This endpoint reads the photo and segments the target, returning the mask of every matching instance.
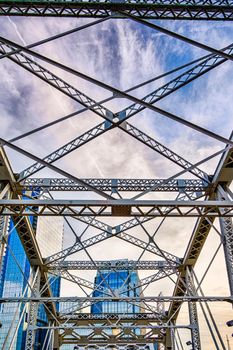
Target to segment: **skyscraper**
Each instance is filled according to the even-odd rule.
[[[113,291],[115,295],[133,297],[139,297],[141,293],[141,289],[142,288],[138,287],[139,283],[139,277],[137,271],[125,270],[121,270],[113,272],[108,270],[104,270],[100,272],[98,270],[95,280],[95,285],[100,285],[102,291],[98,290],[94,290],[93,297],[101,297]],[[100,313],[119,313],[132,314],[140,312],[140,305],[136,303],[135,305],[125,302],[115,301],[99,302],[91,306],[91,313],[97,314]],[[115,264],[118,262],[114,261],[111,263]]]
[[[8,229],[8,239],[7,246],[4,253],[0,278],[0,296],[4,297],[28,295],[29,289],[27,284],[30,274],[30,265],[25,253],[17,232],[12,220],[10,219]],[[0,349],[6,349],[19,350],[24,349],[26,336],[27,320],[27,310],[24,310],[24,305],[12,304],[5,303],[0,306],[0,321],[2,324],[0,335]],[[40,217],[35,220],[30,219],[35,229],[37,240],[43,257],[51,255],[56,251],[62,249],[63,237],[63,218],[56,218]],[[60,292],[60,279],[55,277],[50,276],[50,282],[51,290],[54,296],[59,296]],[[47,317],[43,306],[41,305],[38,311],[38,325],[44,325],[47,321]],[[35,346],[34,350],[40,350],[42,341],[45,335],[43,330],[36,332]]]
[[[140,280],[137,271],[127,270],[118,270],[113,272],[112,270],[103,270],[97,272],[95,279],[95,285],[101,287],[93,292],[93,297],[101,297],[106,296],[113,293],[117,296],[122,297],[132,297],[137,298],[142,294],[142,290],[140,286]],[[110,314],[114,313],[128,315],[142,312],[140,302],[136,300],[134,304],[122,301],[102,301],[92,305],[91,308],[91,313],[95,314],[99,314],[106,313]],[[157,344],[151,345],[146,345],[145,349],[152,350],[158,350]],[[113,266],[121,263],[125,260],[115,260],[111,262]],[[134,332],[139,335],[140,334],[144,334],[142,330],[135,327]]]

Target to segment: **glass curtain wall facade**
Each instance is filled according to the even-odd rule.
[[[95,281],[95,285],[101,287],[102,291],[96,290],[93,293],[93,297],[103,297],[112,292],[111,289],[115,294],[117,296],[121,296],[132,297],[136,298],[142,295],[142,290],[140,286],[140,280],[137,271],[127,270],[112,271],[108,270],[104,270],[96,273]],[[116,301],[107,301],[99,302],[91,306],[91,313],[95,314],[110,313],[116,313],[128,315],[142,312],[140,304],[140,299],[136,299],[136,303],[132,304],[126,302]],[[152,350],[158,350],[158,344],[148,344],[145,349]],[[142,330],[135,328],[134,332],[137,334],[143,334]],[[117,264],[118,261],[112,261],[113,266]],[[123,260],[119,260],[120,264]]]
[[[141,288],[138,287],[139,281],[138,273],[134,271],[124,270],[114,271],[103,270],[100,275],[98,271],[95,280],[95,285],[100,285],[103,291],[95,290],[92,297],[101,297],[105,296],[113,291],[116,295],[130,297],[139,297],[141,293]],[[132,314],[140,312],[140,305],[139,301],[134,305],[126,302],[114,301],[108,302],[99,302],[91,306],[91,313],[95,314],[104,313],[115,313]]]
[[[8,231],[9,236],[6,249],[3,258],[0,277],[0,297],[14,297],[24,295],[30,295],[28,288],[27,282],[30,276],[30,265],[25,253],[16,229],[11,219],[10,221]],[[24,310],[24,307],[17,304],[11,303],[0,305],[0,321],[2,325],[0,332],[0,349],[5,349],[20,350],[25,348],[26,333],[27,325],[27,310]],[[63,237],[63,218],[45,218],[36,220],[30,219],[36,233],[36,237],[42,253],[42,258],[51,255],[55,252],[62,249]],[[55,296],[60,296],[60,278],[53,276],[49,276],[52,294]],[[34,350],[41,350],[47,331],[41,330],[36,332],[36,334]],[[47,324],[47,317],[43,306],[41,305],[38,311],[38,325],[43,325]],[[52,247],[51,243],[52,239],[54,243]],[[6,342],[7,333],[9,335]],[[20,321],[21,315],[23,320]]]
[[[25,295],[27,295],[27,279],[29,279],[30,271],[30,266],[17,232],[12,221],[10,219],[9,232],[11,232],[8,241],[8,246],[4,254],[1,273],[0,288],[0,293],[1,297],[14,297],[21,296],[25,290]],[[23,310],[23,306],[13,303],[0,304],[0,322],[2,323],[2,327],[0,331],[0,349],[10,349],[16,350],[23,349],[23,345],[25,341],[25,315],[19,325],[20,316]],[[6,338],[8,333],[9,335],[7,340]],[[16,259],[19,265],[16,264]]]

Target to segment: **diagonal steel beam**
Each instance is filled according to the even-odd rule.
[[[154,150],[156,151],[184,169],[186,169],[196,176],[207,182],[208,182],[208,175],[197,167],[192,167],[193,165],[188,161],[174,152],[168,148],[144,133],[132,125],[126,122],[118,126],[119,128]],[[116,127],[114,124],[103,122],[79,136],[74,139],[43,158],[43,160],[51,164],[77,149],[113,128]],[[44,168],[44,166],[38,162],[33,164],[24,170],[19,174],[18,182],[26,179],[40,170]]]
[[[222,149],[209,156],[204,158],[203,160],[199,161],[189,168],[190,171],[192,167],[193,168],[207,162],[212,159],[213,159],[218,156],[225,152],[226,148],[224,149]],[[164,179],[164,183],[166,183],[169,181],[173,180],[173,179],[178,177],[182,175],[187,172],[187,169],[185,169],[181,171],[170,177],[165,180]],[[137,199],[143,196],[152,191],[156,188],[156,184],[155,186],[153,186],[148,190],[146,190],[140,193],[133,197],[133,199]],[[230,148],[230,146],[227,146],[228,151]]]
[[[101,135],[107,131],[105,126],[105,122],[103,122],[79,136],[74,139],[66,144],[62,146],[55,151],[43,158],[44,161],[50,164],[60,159],[75,150],[84,145],[90,141]],[[44,165],[39,162],[36,162],[24,170],[19,174],[19,176],[18,180],[21,181],[34,174],[45,167]]]
[[[132,91],[140,88],[155,81],[166,77],[167,76],[194,65],[194,64],[199,63],[205,59],[209,58],[212,55],[208,54],[210,55],[203,56],[199,58],[177,67],[166,72],[149,79],[130,88],[124,91],[126,92],[130,92]],[[29,131],[19,135],[9,140],[9,142],[14,142],[21,139],[33,134],[50,127],[56,124],[64,121],[84,112],[88,110],[88,108],[84,108],[82,109],[67,115],[59,118],[51,122],[42,125]],[[114,95],[110,97],[103,100],[99,101],[100,104],[103,104],[112,100],[116,97]]]
[[[87,132],[76,138],[70,142],[61,147],[43,159],[51,163],[57,160],[76,149],[85,144],[91,140],[107,131],[116,126],[119,126],[123,130],[127,132],[133,136],[137,134],[140,135],[139,131],[135,132],[136,128],[129,124],[124,124],[119,125],[111,123],[102,123],[91,129]],[[41,164],[35,163],[20,174],[20,179],[26,178],[28,176],[33,174],[44,167]],[[169,159],[175,160],[182,160],[185,162],[179,162],[180,165],[184,165],[184,163],[189,164],[188,162],[174,153],[172,153]],[[195,171],[200,175],[200,174],[207,176],[197,168]],[[165,150],[162,154],[166,156],[169,154]],[[190,74],[191,77],[194,74]],[[125,121],[125,118],[121,119]],[[143,134],[141,132],[141,137]],[[159,148],[157,146],[157,151]]]
[[[108,287],[107,286],[103,287],[85,279],[70,273],[69,271],[62,269],[63,270],[58,269],[60,270],[50,270],[50,273],[56,276],[62,277],[63,278],[69,281],[77,284],[92,290],[93,291],[98,291],[103,295],[107,295],[111,296],[112,294]],[[147,277],[140,280],[137,285],[136,285],[132,288],[133,287],[128,288],[127,285],[121,290],[121,287],[119,290],[119,295],[122,295],[133,289],[137,288],[141,288],[143,286],[148,285],[175,273],[177,268],[175,266],[172,268],[161,268],[155,273]]]
[[[181,167],[184,169],[186,169],[196,176],[208,182],[208,175],[203,171],[197,167],[193,168],[190,171],[189,169],[194,165],[188,161],[174,152],[151,137],[134,126],[127,122],[121,125],[121,126],[125,131],[127,133],[132,136],[136,139],[149,147]]]
[[[117,232],[113,233],[110,231],[106,231],[102,232],[99,234],[87,239],[82,242],[83,246],[87,248],[93,245],[101,242],[112,237],[119,237],[119,238],[137,246],[143,249],[145,249],[145,248],[150,252],[156,254],[156,250],[154,246],[155,245],[149,244],[147,247],[147,243],[128,234],[118,229]],[[49,265],[55,262],[55,261],[63,259],[63,258],[82,250],[82,245],[78,242],[77,241],[74,245],[59,252],[45,259],[45,264]],[[177,264],[179,264],[179,258],[171,254],[164,251],[167,255],[168,259],[176,263]],[[122,230],[124,226],[123,225]]]
[[[140,135],[141,140],[148,138],[146,134],[144,138],[142,131],[141,133],[135,128],[132,125],[125,123],[119,125],[113,122],[105,123],[103,122],[95,127],[66,144],[61,147],[43,159],[51,163],[57,160],[80,147],[96,137],[117,126],[124,131],[131,135],[135,137]],[[191,164],[170,150],[163,148],[163,152],[160,152],[173,161],[177,161],[179,165],[183,166],[185,164]],[[20,175],[19,179],[24,179],[33,174],[44,167],[40,164],[36,163],[24,170]],[[206,174],[201,171],[202,170],[198,169],[192,169],[194,173],[200,177],[200,174],[203,178],[207,178]],[[162,144],[157,143],[158,147],[160,144],[161,146],[156,148],[157,151],[161,150]],[[125,121],[125,118],[121,119]],[[150,146],[152,143],[150,141]],[[149,141],[147,144],[149,145]]]
[[[102,294],[100,295],[113,295],[109,292],[111,291],[107,291],[106,288],[102,287],[99,285],[97,285],[92,282],[80,277],[70,273],[69,271],[63,270],[53,270],[49,272],[56,276],[61,277],[69,281],[77,284],[92,290],[93,291],[98,291]]]
[[[131,95],[102,82],[76,70],[66,66],[60,63],[42,55],[15,43],[5,38],[0,37],[0,45],[1,49],[10,48],[11,50],[16,48],[21,50],[32,55],[42,60],[59,68],[94,84],[114,93],[115,94],[123,97],[133,101],[133,102],[138,103],[147,108],[164,116],[165,117],[180,123],[199,132],[207,135],[219,141],[224,143],[233,145],[233,141],[225,138],[211,131],[199,126],[184,119],[167,111],[163,110],[135,97]]]
[[[71,98],[93,112],[102,117],[112,115],[111,111],[103,106],[101,104],[75,88],[70,84],[59,77],[33,60],[33,59],[20,52],[25,50],[14,50],[14,46],[4,45],[1,43],[0,45],[2,57],[8,57],[12,61],[33,74],[58,90]],[[12,51],[7,51],[7,48],[10,48],[17,53],[12,53]]]
[[[177,269],[171,268],[165,268],[167,269],[162,269],[160,270],[156,273],[142,279],[139,282],[135,287],[135,288],[139,288],[143,286],[148,285],[159,280],[167,277],[171,275],[176,273]]]
[[[27,157],[32,159],[37,162],[42,164],[44,166],[49,168],[62,175],[87,187],[89,187],[90,190],[95,192],[101,196],[102,196],[109,199],[113,199],[113,197],[101,191],[100,191],[93,186],[87,184],[82,180],[73,175],[72,175],[65,171],[51,164],[23,149],[17,146],[12,144],[4,139],[0,138],[0,144],[1,146],[5,145],[14,150],[22,154]]]
[[[151,253],[155,254],[155,255],[163,257],[166,256],[167,259],[172,262],[175,263],[179,264],[180,260],[177,256],[174,255],[163,250],[160,250],[156,248],[154,244],[149,243],[149,244],[140,239],[128,234],[123,231],[124,232],[118,233],[115,236],[122,240],[123,240],[136,246],[142,249],[144,249]],[[162,251],[163,255],[161,253]]]

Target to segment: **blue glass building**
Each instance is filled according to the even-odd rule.
[[[27,284],[30,274],[30,265],[25,253],[17,232],[12,220],[10,219],[8,231],[9,234],[7,247],[4,254],[1,268],[0,281],[0,297],[12,297],[21,296],[24,292],[26,297],[28,295]],[[2,323],[2,327],[0,331],[0,349],[5,349],[20,350],[25,348],[26,333],[27,325],[27,310],[23,313],[24,304],[23,306],[13,303],[0,304],[0,322]],[[36,332],[34,350],[41,350],[43,342],[45,338],[45,330],[40,330]],[[52,294],[55,296],[60,296],[60,278],[51,277],[50,281]],[[38,325],[43,325],[47,324],[47,317],[43,305],[40,305],[38,312]],[[47,232],[36,232],[36,234],[40,235],[42,240]],[[34,227],[37,227],[37,220],[30,219]],[[60,230],[61,231],[56,233],[60,235],[64,232]],[[6,337],[9,332],[9,336],[6,342]],[[19,323],[21,315],[23,316]]]
[[[139,287],[140,281],[137,271],[127,270],[112,271],[110,270],[104,270],[96,273],[95,281],[95,285],[100,286],[102,290],[95,290],[93,293],[93,297],[103,297],[112,291],[118,296],[132,297],[136,298],[140,296],[142,293],[141,287]],[[126,302],[116,301],[107,301],[99,302],[91,306],[91,313],[95,314],[110,313],[115,313],[128,315],[142,312],[140,305],[140,299],[136,299],[136,303],[132,304]],[[153,344],[146,346],[150,350],[152,345],[154,350],[158,350],[158,344]],[[142,334],[140,329],[135,328],[135,333]],[[113,265],[117,263],[117,261],[113,261]]]
[[[22,245],[12,221],[10,221],[9,230],[11,233],[8,240],[8,247],[3,258],[3,262],[1,271],[0,288],[0,297],[21,296],[27,284],[26,278],[29,278],[30,270],[30,266]],[[0,335],[0,348],[9,349],[11,344],[13,335],[17,330],[16,330],[23,306],[19,307],[17,304],[11,303],[7,303],[5,304],[1,304],[0,309],[0,320],[2,324]],[[25,315],[18,329],[17,336],[15,339],[13,349],[23,349],[23,345],[25,341],[25,331],[24,327],[25,321]],[[8,341],[4,344],[7,333],[10,329],[11,332]],[[19,262],[20,268],[17,266],[15,258]],[[24,272],[24,277],[20,270],[20,269]],[[12,252],[15,256],[13,258]]]
[[[100,275],[98,271],[95,280],[95,285],[100,285],[103,291],[95,290],[92,297],[101,297],[105,296],[111,292],[111,289],[117,295],[121,296],[132,297],[139,297],[141,293],[141,288],[138,287],[139,281],[138,273],[134,271],[124,270],[114,271],[103,270]],[[134,305],[126,302],[114,301],[108,302],[99,302],[91,306],[91,313],[95,314],[104,313],[117,313],[132,314],[140,312],[140,307],[139,302]]]

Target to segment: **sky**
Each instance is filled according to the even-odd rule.
[[[208,53],[130,20],[110,19],[102,23],[66,37],[40,46],[36,51],[121,90],[126,90],[140,83]],[[118,129],[113,129],[58,161],[56,165],[78,177],[85,178],[166,178],[180,171],[179,167]],[[1,60],[0,99],[1,112],[0,119],[1,125],[0,136],[8,140],[20,134],[82,108],[78,103],[58,91],[6,58]],[[233,75],[232,62],[225,62],[221,66],[158,102],[157,106],[221,135],[228,138],[232,129],[232,111]],[[129,122],[193,163],[203,159],[224,147],[222,143],[147,109],[132,117]],[[87,111],[65,122],[60,123],[16,142],[17,145],[38,156],[43,157],[104,120],[92,112]],[[2,17],[0,23],[1,35],[22,45],[26,45],[92,21],[91,19],[46,18],[14,18]],[[211,46],[220,49],[230,44],[233,32],[231,22],[156,21],[157,24]],[[195,223],[195,219],[167,218],[156,236],[156,242],[163,249],[182,258]],[[115,238],[87,250],[95,260],[105,260],[125,258],[137,260],[141,250]],[[222,247],[202,284],[205,295],[229,295]],[[97,101],[112,96],[111,92],[105,90],[48,64],[37,61],[75,87]],[[218,234],[212,229],[208,237],[196,267],[197,276],[201,278],[220,242]],[[232,309],[226,304],[210,305],[225,342],[227,333],[231,337],[231,331],[225,326],[225,322],[232,318]],[[156,295],[161,291],[166,295],[171,295],[175,284],[166,278],[152,285],[145,291],[145,295]],[[14,172],[18,173],[33,163],[31,160],[8,149],[7,153],[11,161]],[[177,73],[156,81],[131,93],[138,98],[142,98],[177,75]],[[201,335],[203,350],[215,349],[201,311],[200,311]],[[52,193],[57,199],[95,199],[100,197],[93,193],[60,193]],[[107,103],[106,107],[116,113],[133,103],[118,97]],[[81,290],[69,282],[62,282],[62,295],[82,295]],[[209,174],[213,174],[219,159],[215,158],[200,167]],[[70,229],[65,224],[64,247],[69,246],[75,241]],[[147,237],[140,227],[127,231],[131,234],[146,241]],[[54,172],[45,169],[34,175],[38,177],[61,177]],[[144,198],[173,199],[175,194],[159,193]],[[145,225],[151,235],[160,221],[158,217]],[[70,221],[79,235],[85,227],[72,218]],[[178,322],[183,323],[187,322],[187,310],[185,306],[181,310]],[[76,274],[93,282],[95,271]],[[116,225],[126,220],[117,218],[111,219],[100,218],[111,225]],[[90,227],[84,234],[83,240],[100,232]],[[80,252],[69,258],[86,261],[87,254]],[[182,340],[186,341],[190,339],[188,331],[181,331]],[[154,260],[153,254],[145,253],[142,260]],[[148,273],[140,271],[140,278],[146,277]],[[192,179],[194,175],[184,175]],[[215,228],[219,229],[217,219]],[[130,194],[123,194],[129,198]],[[230,337],[231,347],[233,343]]]

